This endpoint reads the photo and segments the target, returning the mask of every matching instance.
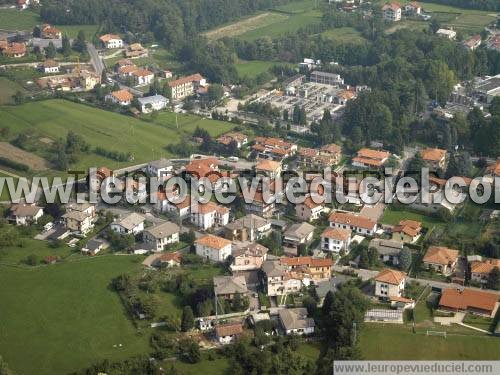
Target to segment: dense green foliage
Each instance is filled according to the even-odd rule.
[[[496,0],[422,0],[422,2],[436,3],[446,5],[454,6],[463,8],[484,10],[495,11],[500,11],[500,3]]]

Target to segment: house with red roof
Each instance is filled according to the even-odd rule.
[[[400,21],[402,17],[402,10],[401,6],[397,3],[395,2],[391,2],[393,3],[385,4],[382,9],[383,15],[384,20],[395,22]]]
[[[321,235],[321,250],[331,252],[339,253],[342,251],[348,253],[351,240],[351,235],[352,231],[350,229],[346,229],[327,227]]]
[[[470,288],[458,289],[449,288],[443,290],[439,303],[439,309],[457,312],[469,312],[475,314],[493,318],[498,310],[500,303],[500,295],[494,293],[471,289]]]
[[[404,291],[406,279],[406,273],[396,270],[386,268],[379,272],[379,273],[375,278],[375,296],[379,297],[379,299],[388,300],[395,297],[402,297]]]
[[[423,264],[428,269],[432,269],[446,276],[451,275],[455,270],[456,266],[459,256],[459,251],[445,247],[435,246],[431,246],[427,251],[423,259]]]

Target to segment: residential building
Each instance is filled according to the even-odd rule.
[[[388,262],[395,266],[399,265],[399,257],[402,250],[404,246],[403,242],[395,240],[389,240],[377,238],[371,240],[369,244],[369,248],[376,248],[379,255],[379,259],[384,263]]]
[[[253,214],[248,214],[226,225],[224,229],[224,236],[231,241],[249,241],[253,242],[263,238],[269,235],[271,231],[271,222],[264,218]]]
[[[319,258],[308,256],[302,256],[298,257],[284,257],[280,258],[281,264],[289,271],[305,274],[310,281],[315,282],[321,281],[326,279],[330,279],[333,263],[331,259],[327,258]]]
[[[150,96],[139,98],[138,99],[138,100],[140,104],[142,113],[150,113],[153,111],[159,111],[165,108],[168,104],[168,99],[161,95],[152,95],[154,96]]]
[[[500,177],[500,160],[498,160],[493,164],[491,165],[486,168],[486,174],[487,176],[496,177]]]
[[[264,276],[263,280],[266,293],[269,296],[281,296],[290,293],[295,293],[300,291],[303,285],[301,276],[296,273],[291,272],[278,260],[267,260],[262,265],[261,269]]]
[[[436,35],[440,37],[443,37],[452,40],[456,39],[456,35],[457,35],[456,31],[455,31],[451,29],[445,29],[441,28],[436,31]]]
[[[474,35],[462,42],[463,46],[468,49],[468,50],[473,51],[478,48],[481,44],[482,40],[480,35],[478,34],[476,35]]]
[[[282,166],[280,162],[264,159],[265,160],[261,160],[256,164],[255,169],[257,175],[268,177],[272,180],[278,178],[280,175],[282,171]]]
[[[46,60],[40,64],[40,70],[46,74],[59,73],[60,67],[59,63],[54,60],[48,59],[50,60]]]
[[[229,221],[229,217],[230,209],[224,206],[215,203],[210,201],[204,204],[196,202],[192,205],[191,210],[191,222],[195,225],[204,230],[217,226],[223,226],[227,225]]]
[[[434,269],[435,271],[447,276],[453,273],[455,270],[459,255],[459,251],[457,250],[444,247],[431,246],[427,251],[423,259],[423,264],[429,269]]]
[[[263,262],[267,260],[267,254],[269,249],[259,244],[255,243],[251,243],[251,244],[241,247],[232,251],[233,261],[230,267],[232,272],[241,271],[256,270],[261,268]]]
[[[447,288],[443,290],[439,303],[439,309],[457,312],[467,312],[488,317],[493,318],[498,310],[500,295],[493,293],[466,288],[464,289],[459,289]]]
[[[120,89],[122,90],[114,91],[106,95],[105,99],[119,105],[124,106],[129,106],[131,103],[134,97],[129,91],[125,89]]]
[[[428,168],[432,171],[445,170],[447,163],[447,151],[445,150],[434,148],[427,148],[420,152],[422,159]],[[420,173],[420,171],[417,172]]]
[[[145,218],[141,215],[134,212],[127,215],[120,219],[116,220],[110,224],[110,229],[119,234],[129,235],[127,234],[135,235],[142,232],[144,230],[144,226]]]
[[[104,249],[104,244],[102,241],[94,239],[90,239],[81,249],[81,253],[87,255],[93,256],[99,253],[100,251]]]
[[[335,144],[326,144],[328,145],[323,145],[320,149],[320,156],[331,156],[332,158],[332,164],[330,165],[336,165],[340,163],[341,162],[342,154],[342,147]]]
[[[228,146],[232,143],[234,143],[239,150],[243,145],[244,145],[248,143],[248,138],[245,134],[239,133],[226,133],[217,138],[217,142],[226,146]]]
[[[160,267],[163,268],[179,267],[181,266],[182,258],[182,254],[179,252],[167,252],[162,254],[156,259],[156,260],[155,264]]]
[[[347,229],[335,228],[329,227],[324,230],[321,236],[321,250],[330,252],[339,253],[342,251],[347,254],[349,251],[351,240],[351,230]]]
[[[315,227],[310,224],[304,222],[302,223],[296,223],[290,226],[284,233],[283,241],[283,245],[287,247],[297,248],[301,245],[308,245],[312,241]]]
[[[172,95],[172,100],[179,100],[194,94],[198,88],[206,85],[206,80],[199,74],[194,74],[189,76],[179,78],[179,79],[168,82],[171,89]]]
[[[189,217],[191,212],[191,196],[186,196],[182,201],[178,198],[180,197],[172,196],[170,201],[165,192],[157,192],[157,201],[155,207],[158,212],[167,213],[175,213],[175,215],[182,219],[185,219]]]
[[[147,165],[147,170],[148,174],[160,180],[165,179],[173,174],[174,170],[173,165],[170,160],[162,158],[158,160],[152,161]]]
[[[385,20],[392,22],[396,22],[401,20],[402,16],[402,10],[401,6],[397,3],[394,2],[389,4],[384,5],[382,9],[384,21]]]
[[[245,211],[249,214],[254,214],[265,218],[269,218],[273,215],[275,208],[275,200],[274,195],[269,191],[269,196],[265,196],[261,191],[256,191],[252,199],[248,199],[250,200],[245,199]]]
[[[200,238],[195,241],[196,254],[206,259],[216,262],[223,262],[227,257],[231,255],[231,251],[232,247],[231,241],[211,234],[207,234]]]
[[[381,299],[388,300],[393,297],[401,297],[404,291],[406,278],[406,274],[403,272],[391,269],[383,269],[375,278],[375,295]]]
[[[480,261],[476,261],[470,262],[471,274],[471,280],[482,284],[486,284],[490,275],[494,268],[500,268],[500,259],[481,259]]]
[[[313,71],[310,76],[310,82],[318,83],[323,84],[334,86],[338,86],[344,84],[344,80],[342,78],[339,74],[325,72],[317,71]]]
[[[27,204],[23,202],[13,204],[10,208],[8,219],[9,221],[14,223],[19,226],[24,226],[37,223],[39,219],[43,216],[44,212],[43,208],[38,206],[34,204]]]
[[[486,45],[488,49],[497,50],[495,51],[500,51],[500,33],[496,33],[496,34],[490,37],[487,41]]]
[[[41,37],[44,39],[62,39],[62,31],[54,27],[49,24],[43,24],[41,28]]]
[[[398,241],[406,243],[413,243],[417,241],[422,231],[422,225],[420,222],[412,220],[401,220],[397,226],[392,229],[392,239]]]
[[[80,211],[76,210],[70,210],[65,213],[62,217],[64,219],[66,228],[73,232],[83,235],[85,235],[93,229],[94,223],[93,216],[85,212]]]
[[[5,43],[0,44],[0,50],[2,54],[3,55],[7,57],[14,58],[18,58],[23,57],[25,56],[27,51],[26,44],[24,43],[12,42],[14,43],[9,43],[5,41]]]
[[[286,335],[294,334],[295,335],[309,335],[314,333],[315,325],[314,319],[308,317],[307,309],[302,307],[300,308],[280,309],[278,313],[280,323],[284,330]]]
[[[175,223],[169,222],[164,222],[145,229],[143,233],[143,239],[145,243],[149,243],[154,245],[156,253],[157,252],[165,250],[165,246],[179,242],[179,227]]]
[[[295,205],[295,209],[297,218],[301,220],[310,222],[311,221],[318,220],[321,216],[321,214],[325,211],[325,207],[324,203],[315,203],[309,195],[303,202]]]
[[[422,6],[417,2],[412,1],[404,5],[404,9],[407,14],[411,14],[413,15],[417,14],[417,15],[422,13]]]
[[[357,156],[353,158],[352,163],[353,166],[364,168],[381,168],[388,160],[390,156],[390,153],[385,151],[379,151],[366,148],[362,148],[357,152]]]
[[[238,337],[242,335],[243,331],[242,323],[231,323],[229,324],[217,325],[215,328],[215,333],[217,341],[222,345],[229,344],[237,340]]]
[[[130,58],[148,57],[148,49],[144,47],[139,43],[133,43],[128,46],[128,47],[125,52],[125,57]]]
[[[279,138],[261,137],[255,137],[254,141],[254,145],[252,146],[252,150],[257,153],[258,158],[266,159],[270,159],[274,160],[281,161],[286,158],[293,155],[297,152],[298,147],[297,145],[283,140]]]
[[[131,74],[134,79],[135,84],[139,86],[151,84],[154,79],[154,73],[146,69],[136,69],[138,70],[134,70]]]
[[[104,47],[108,49],[121,48],[123,47],[123,40],[118,35],[114,34],[104,34],[106,35],[102,35],[99,39],[103,43]]]
[[[370,218],[357,213],[349,212],[342,212],[338,211],[331,214],[329,218],[330,227],[334,228],[349,229],[356,234],[359,234],[373,236],[377,229],[377,222]]]
[[[237,293],[243,297],[248,294],[249,290],[248,292],[245,276],[216,276],[213,278],[214,290],[215,296],[219,299],[223,299],[231,301]]]
[[[500,74],[493,76],[488,76],[484,79],[477,82],[474,89],[474,93],[477,97],[480,102],[490,104],[494,97],[500,96]],[[500,33],[499,35],[499,42],[500,40]],[[500,52],[500,45],[499,50]]]

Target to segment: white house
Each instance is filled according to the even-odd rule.
[[[134,70],[131,74],[134,79],[136,85],[140,86],[141,85],[147,85],[151,83],[154,79],[154,73],[146,69],[136,69],[138,70]]]
[[[110,226],[111,230],[117,233],[122,234],[129,234],[136,235],[144,230],[144,223],[145,219],[142,215],[135,213],[130,213],[121,219],[113,222]]]
[[[155,95],[151,96],[139,98],[138,99],[138,100],[141,106],[141,112],[144,113],[149,113],[153,111],[159,111],[163,109],[167,106],[168,102],[168,99],[161,95]]]
[[[406,274],[403,272],[391,269],[384,269],[375,277],[375,295],[381,299],[388,300],[394,297],[401,297],[404,291],[406,278]]]
[[[33,223],[37,223],[38,219],[42,217],[44,213],[43,208],[32,204],[19,203],[13,205],[10,209],[9,220],[13,222],[17,225],[21,225],[25,226]]]
[[[377,222],[368,217],[362,216],[358,214],[350,212],[334,212],[329,216],[330,227],[334,228],[349,229],[353,232],[357,234],[367,235],[372,236],[376,232],[377,228]]]
[[[144,242],[153,244],[156,248],[156,251],[160,251],[164,250],[165,246],[175,243],[179,242],[179,227],[175,223],[169,222],[165,222],[144,230],[143,238]]]
[[[122,48],[123,46],[123,40],[118,36],[114,34],[107,34],[103,35],[99,38],[105,47],[105,48],[109,49],[118,48]]]
[[[110,101],[116,104],[118,104],[122,106],[126,106],[130,105],[134,97],[133,96],[130,92],[124,89],[119,90],[111,92],[105,96],[105,101]]]
[[[334,228],[329,227],[324,230],[321,236],[321,250],[333,252],[338,253],[343,250],[347,253],[349,252],[349,248],[351,241],[351,233],[352,233],[350,229]]]
[[[204,204],[199,203],[195,203],[191,208],[191,222],[195,225],[199,227],[204,230],[217,226],[224,226],[228,224],[229,220],[229,215],[230,209],[212,202],[208,202]]]
[[[279,310],[279,320],[284,330],[287,335],[293,334],[298,335],[306,335],[313,334],[315,326],[314,319],[308,318],[307,309],[302,307],[303,308],[299,308],[283,309]]]
[[[383,17],[385,20],[393,22],[400,21],[402,16],[402,9],[400,5],[396,3],[392,3],[390,4],[386,4],[382,9],[383,13]]]
[[[60,67],[59,63],[53,60],[47,60],[43,62],[42,62],[40,66],[40,68],[44,73],[48,74],[59,73],[60,69]]]
[[[451,40],[453,40],[455,39],[457,34],[456,31],[449,29],[439,29],[436,31],[436,35],[447,38]]]
[[[221,237],[216,236],[208,234],[200,238],[195,241],[196,253],[197,255],[215,262],[220,262],[224,261],[227,257],[231,255],[232,245],[230,241]]]

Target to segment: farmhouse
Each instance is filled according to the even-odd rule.
[[[400,271],[389,269],[384,269],[376,276],[375,281],[375,296],[385,300],[389,299],[393,297],[401,297],[405,287],[406,274]]]
[[[144,230],[144,223],[145,219],[142,215],[135,213],[130,213],[124,217],[111,223],[110,228],[115,232],[121,234],[129,234],[136,235]]]
[[[122,89],[121,90],[115,91],[112,92],[106,95],[105,99],[114,103],[122,106],[126,106],[130,105],[134,97],[128,90]]]
[[[394,2],[389,4],[384,5],[382,9],[384,21],[385,20],[392,22],[396,22],[401,20],[402,16],[402,9],[400,5]]]
[[[500,296],[494,293],[487,292],[466,288],[461,290],[449,288],[443,290],[439,303],[439,308],[444,310],[468,312],[493,318],[498,310]]]
[[[368,148],[364,148],[357,151],[357,156],[353,158],[352,163],[353,166],[364,168],[381,168],[386,162],[390,156],[389,152],[373,150]]]
[[[455,269],[459,255],[459,250],[450,249],[445,247],[431,246],[427,251],[423,259],[424,265],[429,269],[433,269],[438,272],[446,276],[452,274],[455,270]]]
[[[215,295],[219,298],[231,301],[237,293],[238,295],[244,296],[248,294],[247,284],[244,276],[217,276],[213,278],[214,290]]]
[[[141,112],[144,113],[150,113],[153,111],[159,111],[165,108],[167,108],[166,107],[168,103],[168,99],[161,95],[155,95],[151,96],[139,98],[138,98],[141,108]]]
[[[40,64],[40,70],[45,73],[47,74],[54,73],[59,73],[60,67],[59,63],[54,60],[46,60]]]
[[[179,242],[179,227],[175,223],[169,222],[165,222],[146,229],[144,231],[143,238],[144,242],[149,243],[154,245],[156,250],[154,251],[160,251],[164,250],[165,246],[175,243]]]
[[[351,241],[351,230],[347,229],[335,228],[329,227],[324,230],[321,236],[321,250],[326,251],[332,252],[339,253],[343,251],[348,254]]]
[[[377,222],[370,218],[361,215],[356,213],[348,212],[334,212],[329,216],[330,227],[334,228],[349,229],[356,233],[366,235],[373,235],[377,229]]]
[[[248,214],[226,225],[224,229],[224,236],[231,241],[250,241],[252,242],[266,237],[271,231],[271,222],[265,218],[252,214]]]
[[[259,244],[255,243],[250,244],[237,249],[233,250],[232,255],[233,257],[233,261],[230,267],[232,272],[239,271],[257,270],[261,268],[263,262],[267,260],[267,254],[269,249]]]
[[[20,226],[24,226],[37,223],[38,219],[42,217],[44,213],[43,208],[35,205],[35,204],[18,203],[11,205],[8,220]]]
[[[231,247],[232,245],[230,241],[221,237],[216,236],[214,235],[208,234],[200,238],[195,241],[196,254],[206,259],[216,262],[220,262],[224,261],[227,257],[231,255]]]
[[[106,34],[104,35],[103,35],[99,38],[105,48],[109,49],[118,48],[122,48],[123,46],[123,41],[118,35],[112,34]]]
[[[243,328],[241,323],[232,323],[228,324],[218,325],[215,328],[215,332],[216,338],[219,343],[223,345],[229,344],[237,339],[243,332]]]
[[[424,162],[428,168],[432,171],[445,170],[447,162],[447,151],[445,150],[434,148],[429,148],[421,151],[420,154]]]
[[[292,334],[297,335],[306,335],[313,334],[315,326],[314,319],[308,318],[307,309],[305,308],[292,308],[290,309],[283,309],[279,310],[279,320],[286,334],[288,335]]]
[[[230,209],[224,206],[215,203],[210,201],[204,204],[200,203],[196,203],[192,205],[191,210],[191,222],[195,225],[204,230],[217,226],[223,226],[227,225],[229,221],[229,217]]]

